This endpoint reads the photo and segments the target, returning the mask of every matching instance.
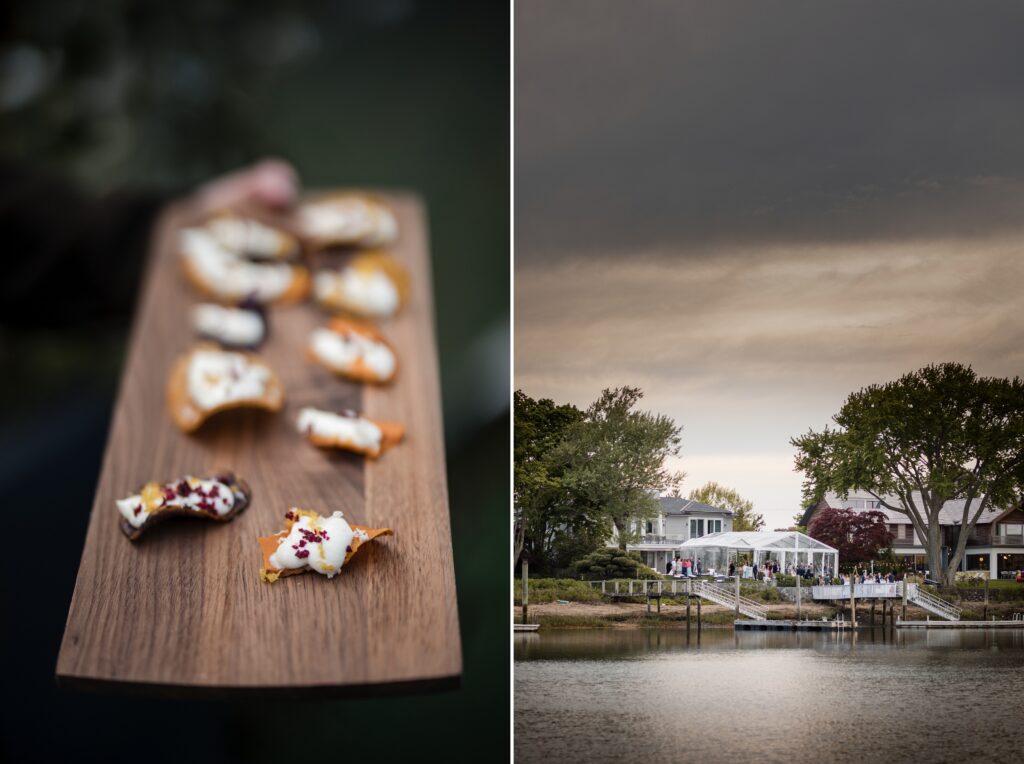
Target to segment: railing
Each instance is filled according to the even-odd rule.
[[[694,581],[693,586],[693,593],[718,604],[728,607],[736,607],[738,602],[738,609],[740,613],[754,619],[761,620],[767,620],[767,607],[750,599],[736,595],[735,591],[706,581]]]
[[[677,545],[687,540],[687,537],[681,536],[677,536],[650,534],[645,534],[640,537],[636,544],[670,544]]]
[[[949,620],[960,621],[961,609],[931,594],[915,584],[908,586],[908,600],[921,607]]]
[[[902,583],[866,583],[855,585],[854,595],[858,598],[883,598],[902,597]],[[850,584],[841,584],[839,585],[815,585],[811,587],[813,599],[834,600],[848,599],[850,595]]]
[[[600,588],[602,594],[610,595],[643,597],[649,594],[684,596],[688,593],[731,608],[735,608],[737,599],[733,589],[699,579],[677,580],[632,579],[630,580],[602,580],[586,582],[593,588]],[[767,619],[767,607],[753,600],[739,596],[739,612],[751,618],[762,620]]]

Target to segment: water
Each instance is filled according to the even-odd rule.
[[[684,630],[557,630],[515,637],[514,720],[516,762],[589,762],[737,762],[741,764],[816,762],[1024,762],[1024,630],[904,630],[893,634],[880,629],[853,635],[804,632],[734,632],[730,629],[705,630],[698,646],[695,632],[688,645]]]

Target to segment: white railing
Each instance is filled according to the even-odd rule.
[[[949,620],[956,621],[960,620],[961,609],[944,600],[929,593],[915,584],[908,587],[908,600],[921,607]]]
[[[902,598],[902,583],[866,583],[855,585],[854,595],[858,598]],[[811,587],[813,599],[833,600],[848,599],[850,595],[850,585],[845,583],[840,585],[815,585]]]
[[[736,595],[735,591],[706,581],[694,581],[693,586],[693,593],[718,604],[728,607],[736,607],[738,602],[738,609],[740,613],[754,619],[761,620],[767,620],[767,607],[750,599]]]

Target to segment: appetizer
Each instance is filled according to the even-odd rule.
[[[291,233],[264,223],[257,219],[233,212],[225,212],[213,217],[205,224],[205,228],[220,246],[242,257],[254,260],[294,260],[301,254],[300,242]]]
[[[285,529],[273,535],[258,538],[263,560],[260,576],[262,581],[272,583],[280,577],[311,571],[333,578],[352,557],[363,543],[380,536],[394,535],[390,528],[367,528],[349,524],[344,518],[342,512],[336,511],[328,517],[324,517],[315,512],[292,507],[285,515]]]
[[[222,350],[212,343],[204,343],[197,346],[177,360],[169,376],[167,387],[167,402],[171,418],[178,427],[186,432],[193,432],[209,417],[221,411],[236,408],[258,408],[276,412],[282,408],[284,401],[284,390],[279,378],[266,362],[254,354]]]
[[[371,326],[335,317],[326,328],[317,328],[311,333],[307,350],[309,358],[336,375],[362,382],[385,383],[393,379],[397,369],[396,355],[392,346]]]
[[[223,347],[241,349],[255,349],[261,345],[267,334],[267,322],[264,309],[257,303],[244,303],[235,308],[212,303],[203,303],[193,307],[192,312],[193,326],[197,334],[203,338],[215,341]]]
[[[335,448],[352,451],[375,459],[384,451],[401,441],[404,434],[404,426],[396,423],[380,422],[364,417],[354,411],[348,410],[337,413],[306,407],[300,411],[297,421],[297,428],[314,445],[324,448]]]
[[[263,303],[286,303],[303,299],[308,293],[310,285],[309,271],[303,265],[274,261],[253,261],[245,258],[238,251],[225,247],[214,235],[208,226],[183,229],[180,233],[179,246],[182,265],[186,278],[202,294],[222,302],[234,302],[249,297]]]
[[[376,251],[361,254],[339,269],[322,269],[315,274],[313,289],[316,299],[324,307],[333,311],[340,311],[368,318],[385,318],[395,315],[407,299],[409,278],[404,266],[388,254]]]
[[[388,245],[396,240],[398,232],[397,220],[391,210],[376,198],[360,194],[346,193],[331,195],[305,203],[298,209],[296,228],[311,249],[325,249],[335,247],[374,247]]]
[[[175,516],[188,516],[201,517],[220,522],[228,522],[249,505],[251,498],[251,491],[247,483],[229,471],[204,478],[198,478],[188,475],[179,480],[168,483],[149,482],[142,487],[138,493],[115,502],[118,510],[122,516],[121,530],[130,540],[135,541],[151,526],[168,517]]]

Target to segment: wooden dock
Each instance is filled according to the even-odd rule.
[[[518,624],[513,624],[514,632],[524,632],[528,633],[535,632],[539,629],[539,624],[520,624],[516,623]]]
[[[831,620],[826,621],[818,620],[736,620],[734,626],[736,630],[745,631],[827,631],[846,630],[850,629],[850,622]]]
[[[896,621],[895,628],[943,629],[1019,629],[1024,630],[1024,620],[984,621]]]

